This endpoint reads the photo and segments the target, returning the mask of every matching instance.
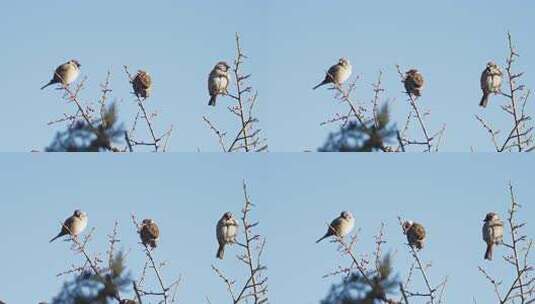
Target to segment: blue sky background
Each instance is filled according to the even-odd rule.
[[[404,69],[416,67],[422,71],[427,81],[424,96],[419,102],[424,108],[432,110],[431,130],[437,130],[444,122],[448,126],[443,148],[447,151],[493,150],[487,134],[473,117],[481,113],[498,127],[504,127],[503,115],[499,109],[500,98],[493,98],[490,107],[484,111],[477,106],[480,99],[479,76],[487,61],[493,58],[503,65],[507,53],[506,32],[510,30],[520,51],[519,70],[526,71],[524,79],[528,86],[534,87],[535,79],[528,68],[535,65],[534,46],[529,24],[535,10],[533,1],[503,1],[493,0],[403,1],[255,1],[237,0],[223,4],[219,1],[160,1],[148,4],[143,1],[97,1],[69,3],[57,0],[45,1],[3,1],[0,5],[0,36],[4,42],[0,62],[3,72],[0,80],[4,103],[0,121],[1,151],[27,151],[46,147],[62,125],[46,126],[48,121],[61,117],[62,113],[72,111],[72,106],[60,100],[60,92],[51,89],[40,91],[40,87],[49,80],[55,67],[71,58],[77,58],[82,64],[82,76],[88,76],[87,89],[81,94],[83,101],[96,100],[100,83],[104,80],[107,70],[112,70],[112,100],[121,101],[120,115],[122,121],[131,122],[135,109],[122,65],[127,64],[132,71],[142,67],[152,74],[155,86],[148,108],[158,110],[157,132],[162,133],[171,123],[176,129],[169,147],[173,151],[218,151],[217,140],[200,118],[208,115],[217,125],[233,134],[237,129],[236,123],[220,102],[216,109],[207,107],[206,77],[216,61],[231,60],[234,55],[234,32],[241,32],[243,48],[250,57],[244,69],[253,74],[252,83],[259,92],[257,114],[272,151],[300,151],[318,148],[337,126],[321,127],[320,123],[343,109],[332,101],[332,92],[326,90],[312,91],[311,87],[321,80],[326,69],[343,55],[351,59],[356,74],[362,78],[358,97],[363,101],[370,101],[372,84],[379,70],[384,70],[385,98],[394,100],[392,109],[393,119],[401,124],[408,110],[394,66],[399,63]],[[418,130],[411,133],[419,137]]]
[[[513,180],[519,201],[525,206],[519,216],[529,222],[534,216],[532,174],[533,160],[523,156],[455,155],[440,158],[417,156],[369,156],[363,157],[304,154],[297,157],[287,154],[264,156],[238,156],[185,154],[178,158],[174,155],[141,155],[133,157],[85,156],[74,158],[57,155],[5,154],[1,159],[0,230],[4,231],[0,259],[0,298],[8,303],[36,303],[41,300],[48,300],[57,293],[63,282],[54,275],[83,260],[71,252],[67,242],[47,243],[57,232],[60,222],[76,208],[82,208],[89,214],[89,227],[96,227],[95,239],[90,246],[90,253],[106,253],[106,235],[111,231],[114,220],[119,220],[120,247],[129,253],[127,262],[134,275],[139,275],[143,256],[136,243],[138,239],[129,217],[132,212],[139,217],[151,217],[159,223],[162,233],[160,245],[156,251],[158,259],[170,262],[163,275],[168,280],[181,273],[184,279],[179,303],[206,303],[207,296],[215,303],[228,301],[224,285],[209,267],[212,263],[238,278],[241,271],[233,257],[237,248],[228,249],[224,262],[216,261],[215,224],[223,212],[230,210],[238,214],[242,203],[241,180],[246,179],[252,201],[258,205],[252,216],[260,221],[259,229],[268,238],[264,261],[269,266],[270,298],[272,303],[319,303],[338,278],[322,279],[323,275],[349,262],[337,255],[334,244],[313,242],[325,232],[325,224],[345,208],[353,212],[362,231],[358,254],[371,253],[374,247],[373,237],[382,221],[386,223],[386,248],[394,254],[394,266],[404,276],[411,261],[395,217],[403,215],[426,225],[429,239],[421,257],[434,263],[429,278],[434,282],[449,276],[446,303],[471,303],[474,296],[478,303],[492,303],[494,295],[489,283],[477,272],[477,265],[485,265],[491,273],[506,280],[511,272],[498,262],[488,263],[483,261],[484,245],[481,239],[482,218],[491,209],[503,215],[508,208],[507,183]],[[532,238],[535,234],[534,227],[530,221],[525,230]],[[505,251],[501,247],[495,254],[499,256]]]

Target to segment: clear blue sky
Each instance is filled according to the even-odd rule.
[[[506,279],[509,273],[495,263],[483,263],[483,244],[480,230],[484,215],[491,210],[504,214],[508,206],[506,187],[510,179],[515,184],[519,201],[525,206],[520,215],[527,221],[533,219],[535,212],[532,176],[533,160],[524,156],[510,155],[505,156],[453,154],[438,158],[418,155],[396,156],[302,155],[238,156],[185,154],[160,156],[142,155],[120,158],[105,156],[82,156],[74,158],[58,155],[5,154],[0,160],[0,182],[3,186],[0,195],[0,230],[4,232],[0,254],[0,298],[9,303],[36,303],[40,300],[48,300],[57,293],[63,282],[54,275],[83,260],[70,252],[66,242],[47,243],[57,232],[59,223],[77,207],[89,213],[89,227],[96,227],[96,238],[90,246],[90,252],[105,252],[105,238],[116,219],[120,222],[120,247],[130,252],[127,263],[136,276],[142,266],[142,254],[136,244],[137,238],[129,218],[132,211],[139,217],[151,217],[159,223],[162,233],[160,246],[157,250],[158,258],[170,262],[164,276],[168,279],[182,273],[184,280],[179,303],[204,303],[207,296],[215,303],[227,302],[224,286],[210,268],[212,262],[231,273],[237,273],[232,257],[236,249],[229,249],[224,263],[216,261],[215,223],[224,211],[239,212],[242,203],[241,180],[247,179],[250,196],[257,205],[253,216],[261,221],[259,228],[268,238],[264,261],[269,267],[271,303],[317,304],[338,279],[322,279],[323,275],[348,261],[338,256],[334,245],[327,242],[318,245],[313,242],[324,233],[326,223],[344,209],[352,210],[362,231],[358,253],[370,253],[374,246],[373,238],[382,220],[386,223],[387,248],[393,251],[395,267],[403,276],[410,262],[396,218],[403,215],[426,225],[429,239],[421,257],[434,263],[429,276],[434,283],[449,275],[447,303],[472,303],[473,296],[481,303],[493,302],[493,293],[488,283],[477,271],[477,265],[488,265],[491,272]],[[535,234],[533,222],[525,228],[532,238]]]
[[[535,66],[535,46],[530,28],[535,6],[533,1],[500,1],[496,0],[396,1],[254,1],[240,0],[223,3],[219,1],[160,1],[149,4],[145,1],[90,1],[71,3],[51,1],[3,1],[0,5],[2,48],[0,86],[4,102],[0,121],[1,151],[27,151],[47,146],[60,126],[50,127],[45,124],[73,107],[59,100],[59,91],[38,89],[50,79],[55,66],[75,57],[82,63],[82,76],[88,76],[87,88],[82,94],[83,100],[95,100],[107,70],[112,70],[112,100],[122,100],[120,114],[123,121],[131,120],[134,107],[126,77],[121,68],[124,63],[134,70],[142,67],[152,74],[155,85],[149,108],[159,110],[158,133],[173,123],[176,131],[170,144],[171,151],[218,151],[217,141],[200,118],[207,115],[225,130],[233,131],[237,128],[224,107],[211,108],[207,107],[206,77],[216,61],[233,59],[234,53],[234,32],[241,32],[244,49],[250,57],[245,69],[253,74],[252,83],[259,91],[257,114],[272,151],[299,151],[318,148],[336,127],[321,127],[319,123],[331,117],[340,107],[334,104],[328,90],[311,91],[311,87],[321,80],[325,70],[342,55],[351,59],[356,74],[362,77],[359,99],[366,101],[371,97],[370,85],[382,69],[385,74],[386,98],[395,99],[392,110],[394,120],[400,122],[406,117],[408,106],[401,94],[402,88],[394,68],[396,63],[405,68],[416,67],[423,72],[427,80],[424,96],[419,102],[433,113],[430,129],[436,130],[445,122],[448,126],[443,149],[449,151],[492,150],[491,142],[473,115],[483,112],[477,105],[480,99],[479,76],[486,62],[493,58],[503,65],[506,54],[506,31],[511,30],[521,54],[519,69],[526,70],[525,82],[533,88],[535,77],[527,68]],[[483,114],[498,126],[503,126],[497,98]]]

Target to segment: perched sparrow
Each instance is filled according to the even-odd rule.
[[[41,90],[53,84],[60,83],[64,85],[68,85],[76,80],[79,75],[80,69],[80,63],[76,60],[71,60],[61,65],[56,69],[52,79],[50,80],[48,84],[44,85]]]
[[[483,239],[487,245],[487,247],[484,258],[488,260],[492,260],[493,254],[493,249],[494,245],[498,245],[503,242],[504,230],[504,226],[498,215],[493,212],[489,212],[484,219],[484,223],[482,231]]]
[[[139,98],[143,98],[145,99],[149,97],[151,92],[152,86],[152,80],[149,74],[143,70],[139,70],[138,72],[132,81],[132,84],[135,95]]]
[[[406,221],[403,225],[403,229],[407,237],[410,246],[419,249],[423,249],[424,245],[426,234],[424,227],[421,224],[415,223],[411,221]]]
[[[351,75],[352,71],[352,67],[348,59],[344,58],[340,58],[338,63],[330,67],[323,81],[319,84],[313,88],[314,90],[321,86],[331,83],[341,86]]]
[[[218,222],[216,229],[216,234],[219,245],[216,257],[223,260],[224,254],[224,249],[225,245],[235,243],[239,225],[236,219],[234,219],[232,213],[226,212]]]
[[[159,229],[156,223],[151,219],[144,219],[140,227],[139,234],[142,241],[143,245],[147,246],[153,249],[157,247],[157,241],[159,240],[159,236],[160,234]]]
[[[419,71],[415,69],[412,69],[407,72],[406,73],[404,81],[403,79],[404,86],[407,92],[408,93],[412,96],[420,97],[421,95],[422,90],[424,86],[424,79],[422,75]]]
[[[352,214],[348,211],[343,211],[340,216],[333,220],[328,229],[326,233],[323,237],[316,241],[317,244],[324,239],[334,235],[334,236],[342,238],[350,233],[354,229],[355,220]]]
[[[65,235],[70,235],[73,237],[78,236],[86,228],[88,220],[87,215],[82,211],[77,209],[72,216],[66,219],[59,234],[49,241],[51,242]]]
[[[209,104],[211,106],[216,106],[216,101],[217,95],[227,95],[229,91],[227,91],[230,81],[230,77],[229,72],[230,66],[225,62],[218,62],[215,66],[209,75],[208,82],[208,88],[210,97]]]
[[[483,94],[480,104],[481,107],[486,107],[488,103],[488,98],[491,93],[496,94],[500,92],[501,88],[502,77],[502,73],[500,69],[496,63],[492,61],[489,61],[485,69],[482,73],[480,81]]]

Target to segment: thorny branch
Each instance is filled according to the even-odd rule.
[[[411,107],[405,126],[404,131],[400,133],[398,139],[400,143],[400,149],[406,149],[406,147],[412,145],[421,146],[425,146],[424,152],[438,152],[441,143],[442,137],[445,131],[446,125],[444,124],[440,130],[434,134],[430,133],[425,123],[425,117],[430,115],[430,111],[422,112],[418,106],[417,102],[417,98],[408,92],[404,92],[408,97],[408,101]],[[416,118],[417,121],[424,137],[424,140],[412,140],[407,138],[406,133],[409,127],[412,118]],[[403,84],[405,77],[399,65],[395,66]]]
[[[383,261],[382,262],[383,251],[382,247],[386,242],[384,239],[384,223],[381,223],[379,231],[375,237],[375,243],[376,243],[374,255],[375,259],[374,264],[375,268],[374,270],[370,270],[366,267],[371,263],[366,257],[358,258],[355,252],[355,248],[359,241],[358,232],[352,236],[349,242],[346,242],[343,238],[336,236],[334,240],[340,246],[339,250],[341,254],[350,258],[351,262],[349,267],[338,266],[336,271],[334,271],[323,276],[325,278],[336,275],[342,274],[346,277],[350,277],[356,270],[364,280],[365,283],[372,291],[377,289],[376,277],[381,277],[382,273],[381,269]],[[379,293],[375,295],[375,299],[388,304],[401,304],[401,302],[387,297],[386,293]]]
[[[142,276],[138,282],[134,281],[135,291],[139,299],[145,296],[152,296],[161,297],[161,301],[158,303],[165,303],[163,304],[171,303],[175,303],[176,294],[180,285],[182,279],[180,276],[174,281],[168,285],[165,284],[161,272],[161,270],[165,263],[156,263],[156,262],[151,249],[147,244],[139,243],[143,246],[143,250],[148,260],[149,261],[145,263],[145,267]],[[148,264],[150,264],[150,267],[154,272],[161,290],[157,292],[144,290],[142,286],[145,276],[145,271]],[[140,227],[134,215],[132,215],[132,222],[136,226],[136,230],[139,234]]]
[[[81,240],[76,236],[72,236],[71,239],[73,243],[73,250],[74,250],[82,255],[86,261],[84,265],[79,267],[74,267],[70,270],[57,275],[60,276],[70,273],[76,272],[83,273],[86,271],[88,265],[100,283],[107,287],[110,283],[106,275],[105,276],[99,266],[102,261],[100,258],[96,257],[92,258],[88,253],[86,247],[91,239],[95,230],[94,228]],[[110,259],[107,264],[111,265],[114,257],[114,245],[119,241],[116,237],[117,223],[115,223],[112,234],[108,235],[110,246],[108,250],[108,255]],[[124,301],[119,294],[119,290],[114,290],[116,291],[108,295],[115,299],[120,304]],[[72,235],[72,234],[68,226],[62,224],[65,229]]]
[[[247,191],[247,186],[243,181],[244,205],[241,214],[241,226],[244,238],[244,242],[239,244],[243,249],[243,253],[237,257],[239,261],[243,262],[247,267],[249,274],[247,279],[240,289],[235,289],[236,281],[228,278],[220,269],[213,265],[212,268],[217,275],[222,279],[225,284],[231,298],[233,304],[247,303],[248,299],[252,300],[254,304],[268,304],[267,291],[268,291],[267,278],[263,274],[268,268],[261,263],[261,259],[265,245],[265,239],[262,235],[258,234],[253,230],[259,223],[250,221],[250,213],[254,205],[250,200]]]
[[[411,297],[424,297],[429,299],[429,303],[433,304],[436,303],[443,303],[443,301],[447,284],[447,277],[439,284],[435,287],[432,286],[431,282],[427,273],[427,269],[431,267],[431,264],[424,265],[420,257],[418,250],[414,247],[407,243],[407,246],[414,260],[413,264],[411,266],[407,280],[402,287],[402,294],[405,299],[405,303],[408,304],[407,299]],[[417,269],[420,273],[425,285],[427,291],[423,292],[413,292],[408,290],[413,273],[414,269]],[[403,221],[400,216],[398,219],[403,234],[406,235],[406,233],[403,227]]]
[[[139,112],[136,117],[130,134],[126,133],[125,136],[127,140],[127,144],[130,151],[132,146],[140,145],[141,146],[151,146],[154,148],[154,152],[158,152],[161,146],[164,153],[166,150],[167,142],[171,135],[173,130],[173,126],[171,125],[168,131],[167,131],[162,135],[158,137],[155,133],[153,125],[151,119],[157,115],[155,114],[148,114],[143,103],[141,97],[136,95],[136,102],[142,114],[141,116],[145,121],[151,137],[151,141],[147,142],[135,140],[133,138],[133,132],[139,116]],[[133,83],[134,79],[128,70],[128,68],[125,64],[123,67],[125,72],[126,73],[130,83]],[[160,143],[164,138],[166,139],[162,147]]]
[[[242,65],[247,57],[244,53],[241,47],[239,34],[237,32],[235,36],[236,50],[236,56],[233,62],[232,71],[234,78],[235,93],[229,93],[227,96],[235,101],[235,105],[228,106],[228,110],[234,115],[239,118],[240,124],[240,128],[233,140],[230,144],[226,145],[224,139],[226,132],[216,128],[214,123],[204,115],[203,120],[216,135],[221,149],[225,152],[243,151],[248,152],[252,151],[257,152],[266,151],[269,146],[265,143],[266,139],[260,137],[261,129],[256,128],[256,124],[258,120],[253,113],[257,98],[257,92],[250,86],[245,81],[251,77],[251,74],[244,74],[241,70]]]
[[[501,290],[502,281],[498,281],[483,267],[479,265],[478,269],[483,275],[492,285],[497,298],[500,304],[513,303],[530,304],[535,302],[535,279],[532,274],[535,270],[533,265],[529,261],[529,257],[533,244],[533,240],[528,238],[528,236],[521,230],[525,227],[526,223],[519,223],[517,219],[517,213],[521,207],[516,198],[511,182],[508,187],[510,203],[507,219],[507,226],[510,239],[510,243],[504,242],[503,246],[509,250],[509,253],[503,257],[503,261],[513,268],[514,278],[512,282],[508,286],[504,294]]]
[[[505,72],[507,85],[507,92],[501,91],[500,94],[506,98],[507,103],[500,107],[505,114],[510,117],[512,121],[512,125],[502,143],[498,145],[498,137],[500,130],[493,128],[488,121],[475,114],[476,119],[480,122],[481,126],[490,134],[492,142],[497,152],[511,151],[524,152],[532,151],[535,147],[533,144],[534,140],[533,135],[533,126],[527,124],[528,121],[531,121],[531,116],[526,113],[526,106],[532,91],[528,89],[522,84],[518,84],[525,72],[514,72],[514,65],[519,57],[519,54],[514,46],[511,33],[507,33],[508,47],[508,54],[506,60]]]
[[[362,140],[373,141],[376,145],[377,150],[385,152],[393,152],[392,147],[387,146],[384,142],[386,138],[383,138],[386,126],[380,121],[381,111],[380,107],[381,95],[385,91],[382,84],[383,74],[380,70],[376,82],[371,83],[373,94],[369,104],[359,103],[355,96],[359,79],[358,75],[346,85],[333,84],[331,89],[336,91],[334,99],[348,106],[344,111],[335,113],[333,117],[320,123],[321,127],[329,124],[340,123],[341,130],[356,122],[360,131],[366,135]],[[383,105],[383,109],[387,109],[388,101]],[[371,113],[369,118],[365,113]]]

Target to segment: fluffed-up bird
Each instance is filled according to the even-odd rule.
[[[480,81],[481,83],[481,87],[483,94],[482,98],[479,105],[482,107],[486,107],[488,105],[488,101],[490,94],[496,94],[501,91],[502,73],[498,65],[494,61],[489,61],[485,69],[482,73]]]
[[[52,78],[48,83],[41,88],[41,90],[49,86],[54,84],[59,83],[66,86],[70,84],[76,80],[79,75],[81,66],[79,62],[73,59],[61,65],[56,69]]]
[[[157,246],[157,242],[159,239],[160,233],[158,225],[156,224],[154,220],[150,219],[144,219],[141,224],[139,231],[140,239],[141,237],[142,244],[152,249],[156,248]]]
[[[419,250],[423,249],[426,236],[426,232],[424,228],[421,224],[416,223],[412,221],[406,221],[403,225],[403,229],[406,235],[409,245]]]
[[[324,80],[313,88],[314,90],[324,85],[332,83],[338,86],[340,86],[351,76],[352,72],[352,67],[349,60],[346,58],[340,58],[337,64],[330,67],[325,76]]]
[[[493,249],[495,245],[499,245],[503,242],[504,230],[504,225],[497,214],[493,212],[489,212],[486,216],[484,220],[484,224],[482,230],[483,239],[487,245],[486,250],[484,257],[487,260],[492,260],[493,256]]]
[[[142,98],[145,99],[149,97],[152,89],[152,81],[151,77],[148,72],[141,70],[139,70],[132,81],[132,85],[133,87],[134,93],[138,98]]]
[[[337,237],[342,238],[349,234],[353,229],[355,224],[355,220],[351,212],[347,211],[342,211],[340,216],[333,220],[329,226],[327,231],[325,235],[316,241],[317,244],[324,239],[333,236]]]
[[[225,62],[221,61],[216,64],[210,73],[208,79],[208,89],[210,97],[209,103],[208,105],[212,106],[216,106],[216,100],[218,95],[228,95],[228,87],[230,83],[230,73],[229,75],[230,66]]]
[[[226,212],[217,223],[216,232],[217,239],[219,245],[216,257],[223,260],[225,247],[228,244],[232,244],[236,243],[236,239],[238,232],[239,225],[237,221],[230,212]]]
[[[423,75],[416,69],[412,69],[408,71],[407,71],[405,75],[405,77],[403,81],[406,92],[412,96],[420,97],[425,83]]]
[[[84,231],[87,226],[88,220],[86,213],[78,209],[74,211],[73,215],[66,219],[63,224],[61,230],[58,235],[50,240],[51,243],[58,238],[66,235],[70,235],[72,237],[77,237],[80,233]]]

